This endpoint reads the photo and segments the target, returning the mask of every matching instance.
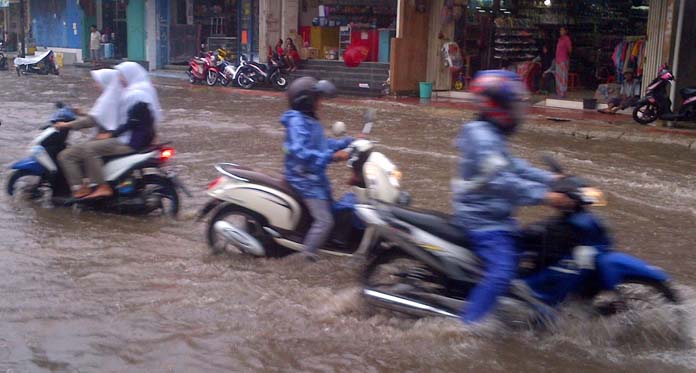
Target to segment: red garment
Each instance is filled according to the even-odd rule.
[[[300,62],[301,60],[301,58],[297,50],[295,49],[291,49],[290,51],[289,49],[288,56],[291,58],[296,62]]]
[[[278,56],[281,56],[285,55],[284,51],[282,47],[277,47],[276,50],[276,54],[277,52]]]
[[[572,48],[572,43],[570,37],[566,35],[559,37],[556,48],[556,63],[560,63],[569,61],[570,52]]]

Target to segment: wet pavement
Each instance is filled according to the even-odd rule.
[[[610,204],[598,212],[611,223],[619,247],[669,271],[685,299],[684,322],[675,327],[668,319],[648,325],[638,322],[585,319],[568,316],[552,331],[497,330],[484,333],[467,331],[456,321],[437,319],[412,320],[397,314],[377,312],[361,302],[355,269],[346,258],[324,258],[312,266],[292,259],[256,259],[236,254],[210,256],[204,240],[204,224],[193,222],[196,211],[206,202],[205,187],[216,175],[213,164],[223,161],[276,170],[281,168],[283,129],[277,120],[286,106],[282,97],[271,92],[246,92],[229,88],[192,86],[180,79],[156,78],[166,118],[160,129],[161,141],[172,141],[178,152],[173,161],[194,198],[184,198],[179,221],[45,208],[0,196],[0,370],[11,371],[571,371],[696,371],[696,292],[695,230],[696,224],[696,152],[689,148],[695,139],[673,133],[657,133],[626,123],[608,124],[596,119],[555,122],[536,112],[514,141],[513,150],[536,163],[542,151],[549,151],[573,172],[584,176],[607,192]],[[327,124],[340,119],[357,133],[365,106],[378,108],[378,120],[372,134],[380,149],[404,171],[404,188],[413,194],[414,205],[449,212],[449,180],[454,171],[456,156],[452,143],[461,122],[474,116],[457,106],[415,105],[406,101],[338,99],[327,103],[320,115]],[[59,100],[89,108],[97,94],[87,79],[87,71],[66,69],[60,77],[18,76],[0,71],[0,147],[0,164],[4,166],[24,156],[30,141],[53,111],[52,102]],[[338,164],[330,170],[337,194],[346,190],[347,168]],[[552,212],[544,208],[524,209],[522,218],[527,222]],[[9,171],[0,171],[4,186]]]

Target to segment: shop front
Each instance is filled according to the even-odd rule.
[[[79,29],[81,40],[82,56],[89,56],[90,28],[93,24],[101,34],[101,58],[109,60],[127,59],[135,61],[146,61],[146,34],[145,30],[146,22],[145,10],[146,6],[146,0],[79,0],[79,5],[82,16],[81,22],[72,27]],[[68,3],[75,3],[75,1],[68,1]]]
[[[223,48],[231,52],[233,59],[242,53],[252,57],[258,53],[258,28],[259,0],[173,0],[158,2],[158,10],[160,22],[166,19],[169,27],[166,31],[167,39],[160,38],[160,51],[167,50],[167,56],[159,59],[157,66],[169,64],[184,64],[193,56],[205,51]],[[159,33],[162,34],[162,26]]]
[[[18,45],[21,25],[20,18],[20,0],[0,0],[0,40],[4,41],[7,51],[12,52],[16,52],[18,49]]]
[[[389,58],[391,39],[396,33],[397,0],[386,1],[382,0],[303,0],[300,5],[299,22],[299,34],[295,42],[304,59],[312,59],[342,61],[344,53],[349,46],[354,45],[364,47],[367,54],[364,62],[374,62],[389,63]]]
[[[441,90],[454,89],[464,89],[475,72],[482,69],[507,69],[518,73],[532,92],[565,93],[555,89],[555,79],[550,79],[545,86],[543,79],[544,71],[554,72],[557,45],[561,28],[565,28],[572,42],[567,83],[569,96],[586,97],[601,84],[621,82],[625,71],[633,71],[638,77],[642,76],[646,51],[646,39],[649,5],[647,0],[623,0],[611,1],[589,0],[570,1],[550,0],[501,0],[497,1],[475,0],[456,0],[442,5],[441,9],[432,9],[440,14],[441,31],[438,40],[441,45],[442,57],[446,56],[445,45],[459,51],[461,56],[452,67],[447,58],[442,58],[442,68],[447,68],[453,73],[449,78],[436,83],[436,88]],[[451,25],[451,34],[446,33],[447,25]]]

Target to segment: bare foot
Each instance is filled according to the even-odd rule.
[[[81,186],[81,187],[73,192],[73,197],[77,199],[79,199],[85,197],[91,193],[93,191],[88,186],[84,185]]]
[[[113,196],[113,191],[109,185],[105,184],[101,184],[91,193],[83,198],[84,199],[88,199],[105,198]]]

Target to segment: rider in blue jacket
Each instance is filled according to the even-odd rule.
[[[517,252],[515,238],[518,227],[513,215],[518,206],[548,203],[558,207],[572,206],[573,202],[563,194],[549,192],[549,184],[556,179],[556,175],[533,167],[523,160],[513,157],[508,148],[508,137],[514,133],[525,114],[527,91],[517,75],[503,70],[480,71],[471,83],[471,92],[476,94],[483,109],[478,120],[464,125],[457,140],[457,146],[461,155],[458,167],[459,177],[452,181],[454,196],[454,215],[452,223],[467,231],[475,251],[485,264],[485,273],[480,283],[470,292],[468,305],[462,310],[461,317],[466,324],[480,322],[495,306],[497,297],[505,293],[517,270]]]
[[[292,82],[287,91],[290,109],[284,113],[280,121],[287,129],[284,145],[285,157],[285,177],[288,182],[302,197],[313,219],[312,224],[304,240],[305,254],[309,260],[315,260],[318,249],[324,244],[334,225],[334,221],[331,209],[332,198],[330,182],[326,174],[327,166],[333,161],[348,160],[348,153],[341,150],[349,146],[353,139],[347,138],[337,140],[325,138],[323,126],[317,118],[320,98],[336,96],[336,87],[326,80],[319,81],[310,77],[302,77]]]

